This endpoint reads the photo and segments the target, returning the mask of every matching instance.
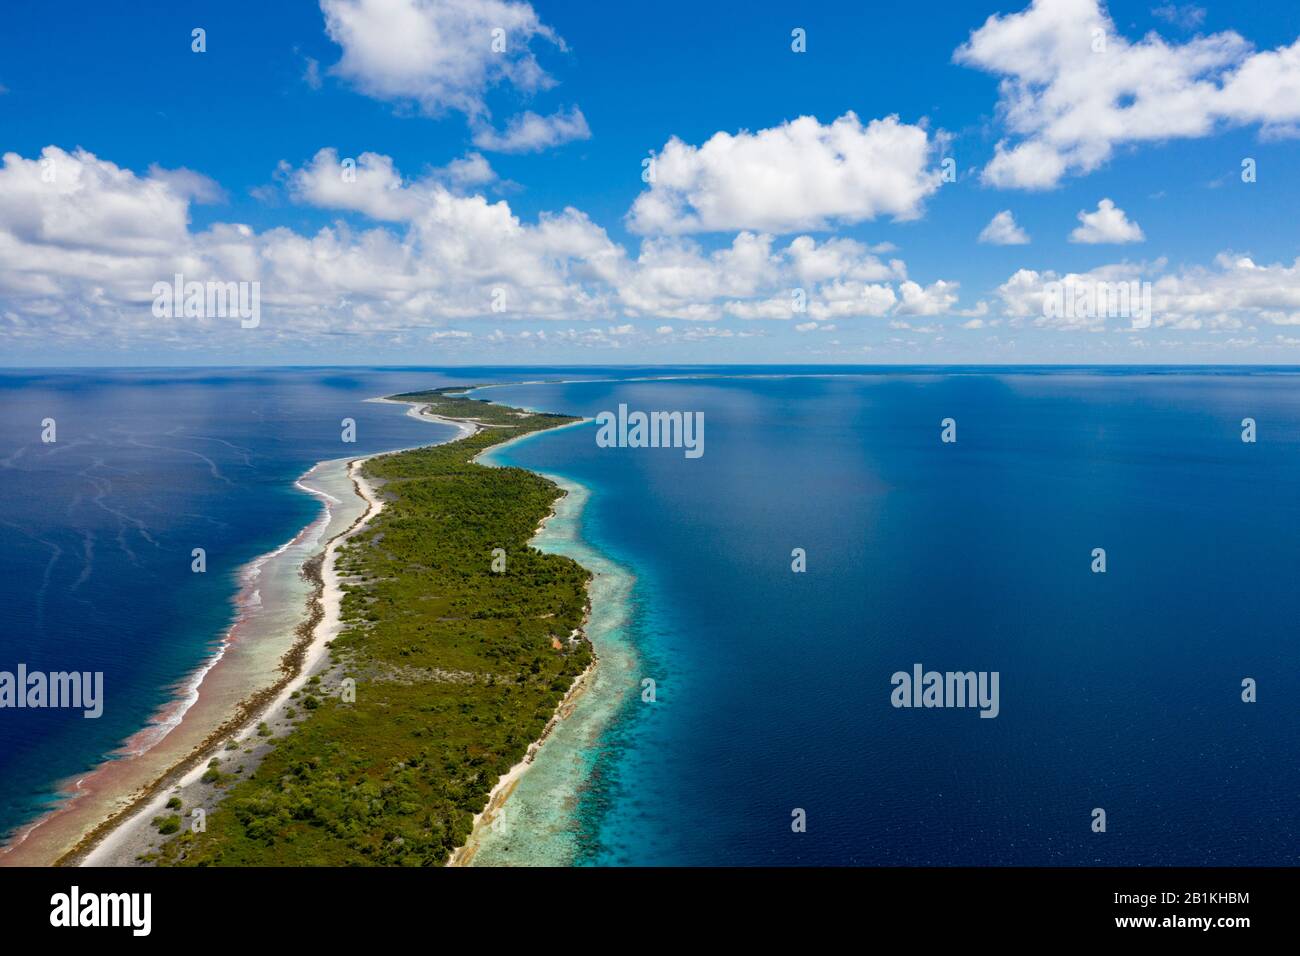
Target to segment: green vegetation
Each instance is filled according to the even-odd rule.
[[[487,468],[471,461],[492,444],[575,420],[460,398],[442,389],[393,397],[427,404],[438,416],[479,421],[487,427],[454,443],[373,458],[364,469],[387,503],[378,518],[339,549],[337,567],[344,583],[343,628],[329,649],[335,666],[302,697],[302,721],[279,740],[251,775],[232,783],[202,833],[165,844],[158,863],[167,865],[441,865],[467,836],[493,785],[541,734],[567,688],[591,661],[589,644],[568,638],[584,621],[588,572],[569,558],[543,554],[526,543],[561,493],[549,480],[519,468]],[[356,702],[341,702],[336,682],[345,676],[356,679]],[[492,573],[493,548],[506,552],[506,573]]]

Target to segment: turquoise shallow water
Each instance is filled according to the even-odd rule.
[[[542,550],[571,557],[594,573],[590,590],[592,609],[586,628],[599,662],[571,714],[559,722],[491,825],[482,829],[474,865],[569,865],[577,860],[590,840],[579,811],[581,793],[601,771],[602,737],[629,704],[629,688],[638,681],[639,661],[627,631],[634,581],[632,574],[587,543],[581,533],[582,517],[590,495],[588,489],[559,475],[546,475],[567,492],[533,544]],[[507,464],[513,446],[482,457],[485,464]]]

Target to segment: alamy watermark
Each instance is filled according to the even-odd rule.
[[[704,452],[704,412],[628,411],[627,404],[619,404],[617,412],[601,411],[594,420],[600,425],[595,439],[599,448],[684,448],[684,458],[693,459],[700,458]]]
[[[915,663],[911,672],[899,671],[892,674],[891,683],[894,687],[889,698],[894,708],[979,708],[981,718],[996,718],[1000,711],[1000,672],[975,671],[953,672],[924,671],[921,663]]]
[[[0,671],[0,708],[35,708],[82,709],[84,718],[93,719],[100,717],[103,711],[103,672],[55,672],[29,671],[25,664],[19,663],[15,672]]]
[[[58,928],[90,927],[95,928],[129,928],[136,937],[149,936],[151,931],[151,894],[147,892],[98,893],[81,891],[78,885],[72,885],[67,893],[56,893],[50,897],[51,910],[49,920],[51,926]]]
[[[1150,329],[1152,318],[1152,283],[1141,281],[1118,282],[1095,280],[1075,280],[1067,282],[1055,281],[1046,283],[1043,288],[1043,316],[1049,319],[1079,320],[1106,319],[1130,319],[1130,329]]]
[[[161,281],[154,284],[151,291],[154,297],[152,309],[153,315],[158,318],[215,318],[238,317],[242,328],[256,328],[260,323],[260,281],[223,282],[215,281],[202,282],[194,281],[186,282],[182,274],[176,273],[171,283]]]

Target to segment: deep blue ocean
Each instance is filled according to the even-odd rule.
[[[574,809],[587,863],[688,864],[1295,864],[1300,833],[1300,654],[1300,376],[1278,372],[911,370],[830,376],[626,381],[672,369],[423,369],[0,371],[0,669],[104,670],[107,704],[99,721],[65,711],[0,711],[0,833],[40,813],[58,783],[88,769],[146,723],[231,624],[238,567],[292,538],[321,507],[292,483],[316,461],[441,440],[446,431],[364,398],[441,384],[545,379],[624,379],[492,389],[480,397],[588,416],[618,407],[704,412],[705,455],[691,461],[678,449],[598,448],[594,424],[558,431],[505,450],[503,459],[574,479],[592,489],[582,534],[636,575],[631,633],[658,699],[646,705],[635,691],[592,755],[594,770]],[[889,677],[918,663],[927,669],[999,672],[1000,716],[981,720],[974,709],[894,709]],[[190,573],[191,548],[207,548],[208,574]],[[957,443],[940,442],[940,420],[956,419]],[[43,418],[57,420],[58,442],[40,443]],[[340,442],[343,417],[357,420],[357,443]],[[1241,442],[1242,418],[1258,421],[1258,442]],[[1258,703],[1241,702],[1241,681],[1258,681]],[[807,572],[791,572],[792,548],[806,549]],[[1091,572],[1093,548],[1106,549],[1107,573]],[[1106,810],[1107,832],[1092,833],[1092,810]],[[806,812],[807,832],[791,832],[794,809]]]
[[[556,432],[506,450],[504,460],[571,478],[591,488],[582,536],[637,575],[632,631],[658,699],[647,705],[632,687],[621,718],[591,757],[595,770],[576,811],[591,864],[1295,864],[1300,854],[1300,652],[1300,376],[1260,374],[972,373],[566,385],[488,390],[483,397],[585,416],[618,408],[705,413],[705,454],[690,461],[678,449],[598,448],[595,425]],[[1000,715],[986,720],[970,709],[895,709],[890,675],[919,663],[928,670],[1000,672]],[[956,420],[957,442],[942,444],[940,421]],[[1244,417],[1257,420],[1257,442],[1241,442]],[[1242,681],[1256,679],[1258,702],[1242,702]],[[792,572],[793,548],[806,549],[807,572]],[[1093,574],[1093,548],[1106,549],[1107,571]],[[1106,811],[1106,833],[1092,832],[1094,808]],[[806,833],[792,832],[793,810],[806,812]]]
[[[406,418],[403,407],[364,403],[364,399],[441,378],[430,373],[380,374],[342,370],[118,370],[0,372],[0,670],[103,671],[105,711],[97,720],[69,710],[0,710],[0,835],[40,814],[59,784],[90,769],[144,726],[213,649],[234,619],[238,568],[285,543],[321,512],[319,500],[293,487],[296,479],[319,460],[441,440],[452,429]],[[340,422],[347,416],[357,421],[356,443],[344,444]],[[207,573],[191,573],[191,550],[206,549]],[[55,420],[56,442],[42,443],[42,420]]]

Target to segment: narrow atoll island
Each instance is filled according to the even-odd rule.
[[[342,594],[339,629],[326,658],[289,702],[282,735],[264,725],[215,755],[202,779],[209,789],[203,829],[190,826],[190,809],[177,796],[156,829],[176,834],[138,862],[199,866],[444,865],[465,842],[500,779],[526,760],[595,660],[583,629],[589,607],[589,571],[567,557],[539,552],[528,543],[564,492],[548,479],[520,468],[483,466],[474,460],[487,449],[527,434],[580,421],[568,416],[530,412],[465,397],[463,386],[394,395],[388,400],[413,404],[419,414],[470,427],[453,442],[371,457],[361,464],[359,479],[384,502],[381,510],[338,545],[334,564]]]

